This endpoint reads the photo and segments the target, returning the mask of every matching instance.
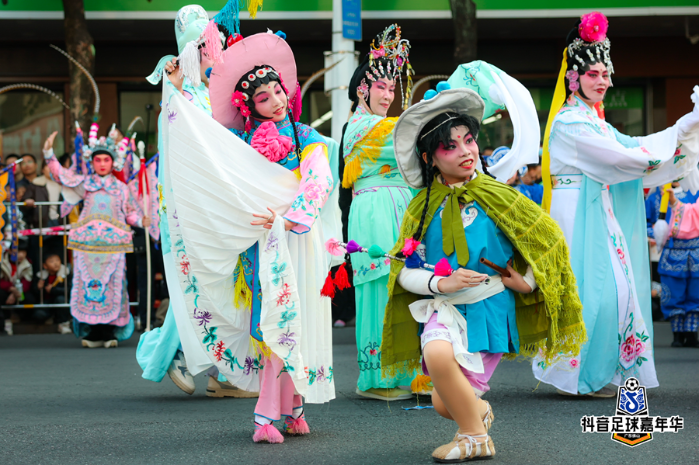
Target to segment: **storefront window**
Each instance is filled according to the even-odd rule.
[[[59,133],[54,143],[55,154],[61,155],[64,151],[64,108],[60,102],[48,94],[37,92],[12,91],[0,95],[0,127],[1,153],[3,162],[7,155],[12,153],[19,154],[30,153],[42,160],[42,150],[43,144],[48,135],[55,131]],[[62,93],[56,93],[61,97]]]
[[[124,91],[120,93],[120,127],[126,136],[129,127],[131,124],[131,132],[137,132],[137,140],[146,140],[148,137],[147,146],[147,158],[153,155],[157,152],[157,121],[160,109],[161,92],[140,92]],[[140,117],[143,121],[135,121],[136,117]],[[151,109],[147,110],[147,105],[152,105]]]

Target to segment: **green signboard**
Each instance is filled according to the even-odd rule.
[[[552,10],[640,8],[663,9],[682,7],[694,7],[699,9],[699,2],[695,0],[669,0],[664,2],[659,0],[569,0],[563,3],[556,0],[530,0],[526,2],[519,0],[476,0],[478,10],[492,11],[503,10]],[[84,0],[86,12],[110,11],[121,12],[152,12],[175,11],[193,1],[191,0]],[[435,0],[428,2],[421,0],[378,0],[380,1],[364,1],[361,8],[365,11],[450,11],[449,0]],[[332,10],[332,0],[265,0],[262,11],[276,12],[283,11],[314,11],[319,12]],[[7,5],[0,5],[0,17],[4,11],[63,11],[62,0],[7,0]],[[200,0],[196,3],[201,5],[208,11],[217,11],[225,4],[225,0]]]

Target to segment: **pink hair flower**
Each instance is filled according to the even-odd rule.
[[[232,100],[231,98],[232,105],[239,108],[245,105],[245,99],[244,94],[240,91],[235,91],[232,95]]]
[[[579,78],[579,74],[574,70],[568,70],[566,73],[565,77],[570,81],[577,81]]]
[[[248,105],[244,105],[242,106],[241,107],[241,114],[245,117],[247,118],[248,117],[252,114],[247,106]]]
[[[581,17],[581,22],[578,29],[581,38],[587,42],[601,42],[605,40],[608,29],[608,21],[605,15],[599,12],[592,12]]]
[[[380,58],[384,56],[385,56],[385,52],[383,48],[383,47],[377,50],[372,50],[371,53],[373,58],[376,59]]]
[[[407,237],[405,240],[405,244],[402,250],[403,253],[405,257],[408,257],[414,253],[417,248],[420,244],[420,243],[421,242],[416,240],[411,237]]]

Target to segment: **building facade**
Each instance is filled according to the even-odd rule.
[[[552,0],[531,0],[525,3],[515,0],[477,0],[478,58],[496,65],[523,82],[531,90],[544,128],[567,34],[581,14],[594,10],[603,11],[610,19],[609,34],[615,68],[614,85],[606,100],[607,117],[619,130],[632,135],[642,135],[665,128],[693,107],[689,95],[699,79],[699,0],[571,0],[564,5]],[[85,0],[86,18],[95,43],[96,57],[95,77],[100,89],[102,132],[115,122],[125,129],[137,115],[149,125],[138,123],[134,129],[149,140],[149,154],[153,153],[161,90],[144,81],[161,56],[175,52],[174,20],[177,9],[195,0]],[[62,0],[7,0],[0,5],[0,87],[24,81],[43,86],[66,98],[68,90],[68,61],[48,44],[64,47]],[[454,35],[449,0],[380,0],[363,4],[363,41],[356,43],[356,50],[365,53],[372,37],[393,21],[399,23],[412,45],[411,61],[418,75],[450,74],[455,67],[452,56]],[[254,21],[241,12],[241,31],[244,36],[271,29],[284,31],[296,56],[301,83],[324,66],[323,52],[331,49],[332,0],[267,0]],[[53,97],[30,91],[14,91],[0,94],[0,123],[2,154],[31,152],[38,155],[46,134],[62,128],[65,136],[68,113]],[[319,79],[304,100],[304,122],[313,123],[322,131],[329,132],[328,112],[331,106]],[[481,145],[508,145],[512,138],[507,115],[484,128]],[[211,16],[225,4],[225,0],[200,0]],[[416,99],[430,87],[426,85],[417,90]]]

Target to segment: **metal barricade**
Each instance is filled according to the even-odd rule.
[[[70,300],[68,294],[68,282],[64,287],[64,299],[65,303],[47,304],[44,303],[44,292],[42,288],[39,293],[39,304],[23,304],[7,305],[0,302],[0,306],[4,309],[23,309],[46,308],[70,308]],[[39,267],[43,267],[44,245],[44,237],[43,212],[42,208],[47,207],[56,206],[60,209],[62,202],[59,201],[55,202],[46,201],[48,202],[34,202],[34,207],[38,209],[39,229],[38,227],[39,245]],[[63,236],[63,264],[68,272],[66,278],[72,275],[72,266],[69,266],[67,259],[67,246],[69,230],[68,230],[67,216],[62,218],[62,231],[51,235],[58,235]],[[137,302],[129,302],[129,307],[135,307],[140,304]],[[14,206],[25,206],[26,202],[16,202]],[[10,202],[4,202],[5,207],[12,208]],[[33,269],[33,279],[35,274]]]

